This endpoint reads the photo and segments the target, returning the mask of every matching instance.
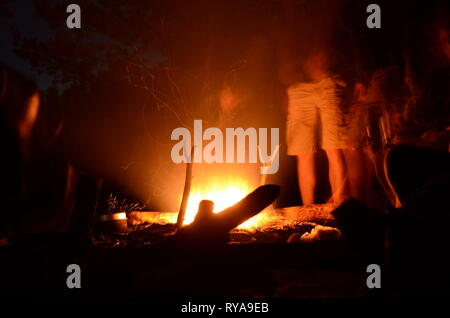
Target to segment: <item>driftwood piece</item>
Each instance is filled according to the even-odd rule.
[[[182,199],[177,219],[177,228],[179,229],[183,226],[184,218],[189,198],[191,186],[192,178],[192,160],[194,151],[194,147],[191,148],[190,156],[187,161],[186,166],[185,181]]]
[[[275,185],[265,185],[258,188],[236,204],[216,214],[207,212],[212,209],[210,201],[203,201],[200,207],[200,211],[193,223],[178,230],[174,237],[177,242],[181,244],[199,244],[204,245],[222,243],[228,242],[228,235],[229,231],[257,214],[274,201],[278,197],[280,190],[279,186]]]

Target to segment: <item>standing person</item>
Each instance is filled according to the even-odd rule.
[[[361,74],[358,74],[358,54],[352,35],[352,30],[347,27],[342,14],[345,10],[346,1],[337,0],[332,2],[316,1],[292,1],[285,2],[280,21],[279,79],[287,88],[287,125],[286,130],[287,154],[297,158],[297,170],[302,201],[304,205],[315,203],[315,196],[318,180],[316,172],[317,159],[317,151],[324,150],[328,159],[329,169],[329,178],[332,194],[330,202],[340,203],[351,197],[347,166],[343,150],[355,147],[349,132],[349,113],[347,107],[354,95]]]
[[[331,71],[330,58],[328,52],[324,49],[314,49],[304,64],[303,70],[307,80],[290,85],[287,90],[288,98],[287,137],[288,155],[295,155],[297,159],[297,168],[300,190],[303,204],[307,205],[315,203],[314,193],[317,185],[316,164],[316,150],[323,149],[326,153],[329,164],[329,177],[332,193],[331,202],[340,203],[350,198],[350,193],[347,170],[343,150],[348,147],[348,126],[346,113],[344,107],[346,89],[347,85],[339,75]]]
[[[344,13],[348,10],[349,2],[344,0],[329,1],[319,0],[314,1],[286,0],[280,13],[278,39],[278,51],[279,61],[278,74],[280,81],[287,89],[287,125],[286,130],[287,154],[296,157],[299,183],[302,200],[305,205],[315,203],[315,194],[318,183],[318,177],[316,173],[317,151],[324,150],[328,159],[329,167],[329,178],[332,194],[330,201],[340,203],[351,197],[352,193],[350,186],[348,166],[346,162],[344,150],[354,148],[354,139],[350,134],[350,116],[348,107],[361,93],[361,83],[367,82],[365,72],[362,72],[361,57],[361,49],[356,40],[355,31],[349,24]]]
[[[29,80],[14,70],[0,64],[0,138],[4,151],[0,159],[2,169],[1,173],[0,192],[0,212],[1,216],[0,227],[0,238],[4,233],[8,236],[18,231],[19,227],[19,222],[22,216],[23,199],[27,193],[26,181],[27,175],[26,167],[31,163],[30,156],[32,130],[38,114],[40,106],[40,95],[33,81]]]

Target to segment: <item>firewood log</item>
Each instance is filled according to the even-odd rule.
[[[280,191],[280,187],[276,185],[263,185],[258,188],[236,204],[216,214],[212,214],[212,205],[211,201],[202,201],[199,212],[193,223],[178,230],[173,239],[180,244],[198,244],[202,245],[221,244],[225,244],[228,240],[228,235],[229,231],[257,214],[273,202],[278,196]]]

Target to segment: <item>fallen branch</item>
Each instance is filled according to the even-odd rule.
[[[276,185],[265,185],[258,188],[236,204],[218,213],[212,214],[212,201],[202,201],[199,208],[201,213],[198,213],[193,223],[178,230],[174,237],[175,241],[180,244],[197,245],[223,244],[228,242],[228,237],[229,231],[236,227],[260,212],[274,201],[278,196],[280,191],[280,187]]]
[[[177,228],[180,230],[183,224],[187,205],[189,198],[191,186],[192,176],[192,160],[194,151],[194,147],[191,148],[190,156],[187,160],[186,167],[185,181],[182,199],[177,219]]]

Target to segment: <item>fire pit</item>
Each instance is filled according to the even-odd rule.
[[[192,295],[193,291],[198,296],[214,295],[269,296],[291,294],[310,294],[312,290],[295,290],[314,283],[317,289],[320,280],[308,283],[307,279],[316,273],[325,273],[330,284],[327,288],[332,295],[352,296],[361,284],[358,273],[359,268],[345,240],[341,240],[340,233],[335,227],[335,221],[331,212],[337,207],[331,203],[299,207],[275,208],[270,204],[278,194],[278,187],[269,185],[258,189],[236,204],[219,211],[207,197],[199,197],[201,203],[196,214],[187,209],[187,218],[180,230],[177,226],[178,212],[133,211],[128,213],[128,235],[119,235],[94,243],[95,256],[113,273],[124,271],[123,263],[135,265],[123,275],[124,284],[132,284],[135,295]],[[102,293],[111,291],[98,286]]]
[[[337,206],[333,204],[319,204],[308,206],[296,206],[276,209],[271,207],[265,209],[255,216],[233,229],[229,233],[229,244],[270,243],[294,243],[307,242],[313,240],[337,240],[340,238],[338,230],[334,228],[335,226],[335,221],[331,213]],[[177,212],[153,212],[135,211],[128,213],[128,223],[129,235],[118,238],[119,245],[127,246],[131,245],[138,246],[154,245],[162,242],[176,233]],[[335,230],[331,235],[318,235],[312,239],[307,235],[314,230],[323,232]],[[185,225],[191,224],[193,220],[185,222]],[[191,219],[195,218],[195,213],[194,215]],[[118,241],[113,244],[117,245]]]

